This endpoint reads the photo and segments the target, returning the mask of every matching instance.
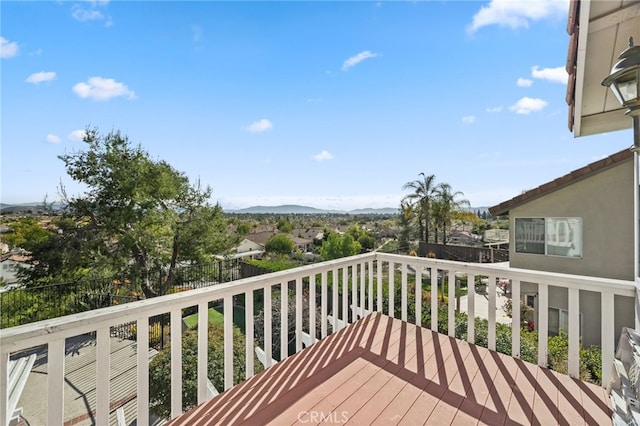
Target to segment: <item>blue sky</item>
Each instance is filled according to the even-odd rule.
[[[566,73],[568,0],[491,1],[351,2],[86,1],[28,2],[1,2],[1,202],[16,203],[58,199],[58,186],[62,181],[72,195],[83,190],[68,178],[58,155],[83,149],[82,132],[89,125],[104,133],[118,129],[156,158],[168,161],[173,167],[213,188],[213,202],[219,201],[226,210],[254,205],[302,204],[323,208],[397,207],[404,192],[401,186],[424,172],[462,192],[473,206],[491,206],[631,145],[630,130],[575,139],[567,128]]]

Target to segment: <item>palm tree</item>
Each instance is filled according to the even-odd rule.
[[[416,213],[420,237],[424,237],[425,242],[429,243],[429,235],[430,221],[432,214],[431,210],[432,204],[436,198],[440,188],[440,184],[435,184],[435,175],[428,176],[424,173],[419,173],[420,179],[405,183],[402,188],[404,190],[411,190],[413,192],[403,197],[402,201],[406,201],[412,204]]]
[[[452,189],[450,185],[446,183],[439,184],[436,201],[437,209],[436,208],[438,222],[442,227],[442,240],[443,244],[446,244],[446,232],[447,226],[451,224],[452,220],[458,217],[464,207],[469,207],[470,203],[467,199],[459,198],[465,196],[461,191],[452,192]]]

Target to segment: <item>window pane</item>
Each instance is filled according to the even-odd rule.
[[[515,252],[520,253],[545,254],[545,219],[539,218],[515,218]]]
[[[581,218],[546,218],[547,253],[549,255],[572,257],[582,257],[582,227]]]

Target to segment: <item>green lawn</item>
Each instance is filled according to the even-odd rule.
[[[241,329],[244,334],[245,322],[244,313],[244,309],[240,307],[234,307],[234,324]],[[224,324],[224,317],[222,313],[214,308],[210,308],[208,311],[208,322],[211,323]],[[198,318],[198,313],[185,317],[183,319],[188,328],[192,329],[197,326]]]
[[[224,320],[223,314],[212,308],[208,310],[208,323],[216,323],[223,324]],[[183,319],[186,325],[191,329],[195,328],[197,326],[198,318],[198,313],[185,317]]]

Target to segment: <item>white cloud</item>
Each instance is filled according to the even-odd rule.
[[[46,137],[46,141],[53,144],[57,144],[60,143],[61,140],[59,136],[52,134],[48,134]]]
[[[124,84],[113,79],[109,79],[100,77],[90,77],[86,83],[85,82],[77,83],[72,89],[80,98],[88,98],[96,100],[107,100],[114,97],[123,96],[129,99],[136,99],[135,92],[131,90]]]
[[[486,109],[487,112],[492,113],[497,113],[502,111],[503,107],[502,105],[500,106],[494,107],[490,107]]]
[[[43,49],[39,48],[34,51],[28,53],[29,56],[40,56],[42,54],[42,50]]]
[[[74,130],[68,135],[68,139],[75,142],[82,142],[86,133],[85,130]]]
[[[94,8],[85,8],[80,5],[76,4],[72,6],[72,17],[80,22],[84,22],[96,20],[100,20],[104,19],[104,15],[98,10]]]
[[[516,84],[520,87],[530,87],[533,83],[533,81],[528,79],[522,78],[518,78]]]
[[[41,71],[43,72],[40,72],[29,75],[25,81],[29,83],[35,84],[39,84],[39,83],[53,80],[57,77],[55,72],[47,72]]]
[[[496,25],[513,29],[522,28],[528,28],[531,21],[556,17],[566,17],[569,0],[537,0],[533,1],[521,0],[516,1],[512,0],[491,0],[489,4],[482,7],[473,17],[472,23],[467,27],[467,31],[472,33],[485,26]]]
[[[567,84],[568,76],[565,67],[562,66],[554,68],[542,68],[542,69],[537,66],[532,66],[532,77],[558,83]]]
[[[71,13],[73,18],[80,22],[88,22],[92,21],[105,20],[105,26],[109,27],[113,24],[111,16],[105,16],[100,9],[105,7],[109,4],[109,0],[90,0],[81,4],[77,3],[72,6]]]
[[[266,119],[262,119],[260,120],[255,122],[250,125],[246,130],[252,133],[260,133],[269,130],[273,128],[273,124],[270,120]]]
[[[345,60],[342,67],[342,71],[346,71],[350,68],[354,66],[367,59],[374,58],[379,56],[379,54],[370,52],[372,51],[367,50],[359,53]]]
[[[476,118],[475,116],[471,115],[470,116],[466,116],[462,117],[462,122],[467,124],[471,124],[475,122]]]
[[[11,42],[3,37],[0,37],[0,58],[10,58],[17,55],[19,51],[19,48],[16,42]]]
[[[513,105],[508,108],[517,114],[528,114],[539,111],[545,108],[549,103],[539,98],[524,97],[519,100]]]
[[[316,161],[320,162],[324,161],[331,160],[334,158],[332,154],[325,150],[324,150],[314,156],[314,158]]]

